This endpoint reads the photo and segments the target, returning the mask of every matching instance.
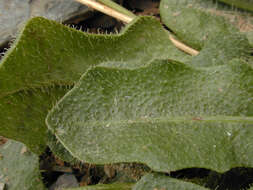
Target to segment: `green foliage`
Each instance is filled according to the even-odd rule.
[[[17,140],[22,142],[28,146],[32,151],[39,154],[43,151],[46,145],[47,139],[46,133],[45,118],[49,109],[67,92],[67,88],[54,87],[43,88],[41,89],[37,89],[23,90],[9,94],[0,98],[0,110],[5,110],[0,112],[0,119],[1,123],[0,134],[3,136]]]
[[[85,186],[87,187],[73,188],[69,189],[69,188],[65,190],[131,190],[133,185],[134,184],[98,184],[100,185]]]
[[[211,1],[207,0],[162,0],[160,5],[161,17],[166,26],[170,28],[175,33],[178,38],[194,48],[201,50],[200,54],[190,61],[191,65],[200,66],[209,66],[227,64],[232,58],[240,58],[247,59],[250,55],[252,47],[249,43],[246,35],[239,32],[239,29],[232,25],[224,15],[228,14],[228,10],[215,4]]]
[[[194,57],[189,56],[175,48],[169,40],[169,34],[158,21],[150,17],[140,17],[135,19],[119,34],[114,35],[88,34],[42,18],[35,18],[29,21],[16,41],[0,63],[0,111],[0,135],[22,141],[35,153],[40,154],[48,144],[57,157],[70,163],[82,161],[97,164],[109,164],[122,162],[147,164],[154,172],[168,172],[188,168],[205,168],[221,172],[237,167],[253,167],[252,155],[253,119],[253,87],[252,30],[242,31],[238,24],[231,21],[231,7],[209,0],[162,0],[160,7],[162,20],[179,39],[200,51],[199,55]],[[15,161],[10,155],[17,157],[21,147],[3,149],[10,142],[0,148],[5,163],[9,159],[11,165],[1,163],[0,169],[11,177],[10,187],[14,189],[44,189],[40,181],[35,185],[34,179],[39,179],[38,170],[38,157],[29,152],[33,162],[28,166],[26,160]],[[206,189],[193,184],[176,180],[156,173],[144,176],[134,188],[134,190],[147,189]],[[78,188],[79,189],[130,189],[132,184],[112,184]],[[14,179],[19,174],[17,169],[21,171],[28,168],[28,174]],[[103,2],[115,8],[111,1],[101,0]],[[28,160],[28,154],[24,153],[20,156]],[[18,162],[22,169],[12,167]],[[231,0],[232,4],[241,8],[242,2],[238,5]],[[117,6],[117,10],[129,12]],[[5,167],[12,169],[5,172]],[[32,187],[27,187],[28,180]]]
[[[20,36],[5,56],[0,64],[0,110],[6,110],[0,113],[0,134],[6,137],[18,140],[24,143],[33,151],[40,154],[44,149],[47,143],[46,127],[44,121],[48,111],[74,84],[89,67],[97,65],[103,62],[106,64],[112,60],[119,67],[136,67],[144,65],[157,58],[171,58],[183,61],[188,59],[188,56],[174,48],[168,37],[169,33],[164,29],[159,22],[152,18],[148,17],[142,17],[135,20],[121,33],[117,35],[97,35],[84,33],[67,27],[52,21],[41,18],[35,18],[29,21],[26,25]]]
[[[226,22],[224,18],[220,16],[214,15],[216,14],[211,14],[209,10],[215,10],[217,6],[213,2],[209,0],[162,0],[160,6],[161,17],[163,22],[168,27],[174,31],[179,39],[183,41],[187,44],[193,47],[198,49],[202,49],[206,41],[215,37],[219,34],[223,36],[223,38],[228,35],[237,31],[230,23]]]
[[[197,167],[211,169],[222,172],[238,166],[244,166],[253,167],[249,142],[253,136],[252,123],[253,106],[252,102],[253,70],[251,66],[239,60],[233,60],[229,64],[206,68],[196,68],[172,61],[156,61],[146,67],[133,70],[97,67],[88,71],[74,88],[57,104],[49,115],[47,121],[48,126],[67,149],[77,158],[83,161],[98,164],[125,162],[138,162],[146,164],[156,171],[168,172],[185,168]]]
[[[26,147],[21,143],[12,140],[8,140],[4,145],[0,145],[0,183],[6,184],[9,190],[44,190],[44,187],[42,183],[38,166],[39,159],[38,156],[28,151]]]
[[[199,55],[194,57],[190,62],[191,65],[199,66],[210,66],[226,64],[232,59],[235,58],[247,59],[250,55],[252,47],[249,43],[246,35],[240,33],[238,28],[231,24],[222,14],[227,15],[228,10],[215,4],[211,1],[207,0],[162,0],[160,5],[161,17],[166,26],[170,28],[175,33],[178,38],[191,46],[201,50]]]
[[[177,180],[161,174],[149,174],[145,176],[134,186],[133,190],[207,190],[207,189],[198,185],[192,183],[186,182],[180,181],[182,180]]]

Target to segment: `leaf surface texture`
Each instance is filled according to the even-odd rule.
[[[157,58],[167,58],[171,57],[175,59],[184,60],[189,59],[189,57],[175,48],[169,40],[169,33],[162,27],[160,23],[153,18],[149,17],[142,17],[136,19],[123,30],[122,33],[115,35],[97,35],[85,33],[42,18],[35,18],[29,21],[16,41],[0,63],[0,110],[6,110],[0,113],[0,134],[6,137],[18,140],[24,143],[32,150],[37,153],[41,153],[47,144],[47,140],[45,120],[48,111],[74,84],[89,67],[101,64],[107,65],[112,63],[114,64],[110,66],[135,68],[147,64]]]
[[[251,159],[251,143],[253,120],[252,116],[253,110],[252,98],[253,74],[252,66],[237,59],[225,65],[203,68],[191,67],[180,62],[158,60],[146,67],[132,70],[100,67],[89,70],[81,79],[77,85],[57,104],[48,116],[47,123],[49,127],[59,140],[74,156],[82,161],[97,164],[124,162],[135,162],[144,163],[156,171],[166,172],[193,167],[205,168],[223,172],[235,167],[249,167],[253,166]]]

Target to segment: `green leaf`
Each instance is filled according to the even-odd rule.
[[[39,168],[39,160],[38,156],[30,152],[28,152],[26,147],[21,143],[15,141],[9,140],[4,144],[0,146],[0,183],[3,183],[7,185],[8,190],[43,190],[45,189],[41,179]]]
[[[214,4],[213,1],[207,0],[162,0],[160,4],[160,10],[161,16],[163,23],[173,31],[174,31],[178,38],[179,38],[189,45],[195,48],[200,49],[204,47],[206,40],[213,38],[219,34],[225,36],[238,31],[235,27],[228,22],[222,17],[211,13],[217,9],[217,4]]]
[[[42,18],[35,18],[29,21],[16,41],[0,63],[0,110],[6,110],[0,113],[0,135],[23,142],[34,152],[40,153],[44,150],[47,143],[46,126],[44,122],[47,112],[74,84],[88,68],[102,63],[106,64],[113,60],[117,67],[138,67],[147,64],[154,59],[159,58],[171,58],[183,61],[191,58],[175,48],[169,40],[169,34],[156,19],[149,17],[142,17],[136,19],[125,28],[123,32],[117,35],[99,35],[84,33]]]
[[[195,68],[182,63],[171,61],[156,61],[146,67],[131,70],[127,69],[118,69],[99,67],[90,70],[83,76],[79,82],[54,108],[48,116],[46,121],[49,127],[59,140],[71,153],[75,157],[83,161],[96,164],[100,164],[124,162],[134,162],[146,164],[155,171],[168,172],[185,168],[197,167],[211,169],[216,171],[223,172],[235,167],[253,167],[251,141],[253,134],[253,106],[252,102],[253,92],[253,71],[252,66],[240,60],[234,60],[227,64],[220,66]]]
[[[82,187],[76,188],[65,189],[68,190],[131,190],[133,185],[134,184],[118,184],[114,183],[116,184],[101,184],[89,186]]]
[[[208,189],[192,183],[188,182],[184,182],[181,180],[174,179],[164,175],[160,174],[147,174],[146,176],[142,177],[142,179],[134,186],[133,190],[208,190]]]
[[[243,22],[249,21],[253,20],[248,19],[246,15],[240,15],[239,13],[233,12],[210,0],[162,0],[160,6],[161,17],[166,26],[170,28],[176,35],[179,39],[194,48],[201,50],[199,55],[194,57],[189,63],[198,66],[209,66],[227,64],[231,59],[236,58],[246,59],[251,56],[252,48],[245,34],[239,32],[239,29],[243,30]]]
[[[189,63],[190,64],[197,67],[205,67],[219,65],[227,64],[231,59],[237,58],[242,59],[246,61],[251,57],[252,57],[250,53],[251,53],[252,48],[247,39],[246,36],[242,36],[242,34],[238,33],[237,34],[233,34],[225,36],[222,34],[218,34],[214,39],[208,40],[203,48],[198,55],[193,57]]]
[[[69,90],[65,87],[62,88],[58,87],[43,87],[40,89],[35,89],[23,90],[9,94],[8,96],[2,96],[0,99],[0,110],[5,110],[0,112],[0,135],[17,140],[26,144],[29,149],[36,153],[40,154],[45,149],[47,141],[47,135],[46,133],[47,129],[45,123],[45,118],[48,112],[56,102],[58,100]],[[0,80],[2,84],[5,81]]]

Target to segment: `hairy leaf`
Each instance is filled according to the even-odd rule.
[[[242,21],[252,21],[251,20],[238,15],[227,8],[224,8],[220,5],[210,0],[161,0],[160,9],[162,20],[168,28],[169,27],[175,33],[178,38],[194,48],[201,50],[200,54],[192,59],[189,63],[199,66],[209,66],[227,64],[232,58],[240,58],[247,59],[250,55],[252,48],[245,34],[239,32],[239,30],[251,30],[252,23],[246,23],[249,27],[245,26]],[[235,24],[231,24],[232,21]]]
[[[0,145],[0,183],[3,183],[7,185],[7,190],[45,190],[44,186],[41,180],[39,169],[39,158],[34,154],[28,151],[26,147],[21,143],[12,140],[8,140],[4,145]]]
[[[251,148],[253,117],[253,106],[252,102],[253,92],[253,70],[251,65],[239,60],[233,60],[228,64],[220,66],[201,68],[190,67],[184,64],[171,61],[156,61],[147,67],[132,70],[98,67],[88,71],[81,79],[79,83],[57,104],[48,116],[47,121],[48,126],[67,149],[71,152],[73,156],[83,161],[98,164],[125,162],[137,162],[146,164],[156,171],[168,172],[185,168],[197,167],[210,169],[222,172],[238,166],[253,167]]]
[[[17,140],[22,142],[27,145],[29,149],[36,153],[41,153],[44,149],[47,142],[47,138],[45,122],[45,118],[48,112],[56,102],[59,99],[70,89],[65,88],[55,87],[56,88],[50,87],[46,88],[26,90],[22,90],[6,96],[0,98],[0,110],[4,110],[0,114],[0,135]]]
[[[207,188],[202,187],[198,185],[188,182],[184,182],[181,180],[174,179],[164,175],[158,174],[149,174],[145,176],[134,186],[133,190],[207,190]]]
[[[213,1],[207,0],[162,0],[160,5],[160,9],[162,20],[166,25],[175,32],[177,36],[188,44],[198,49],[202,48],[207,40],[219,34],[225,36],[232,33],[237,32],[236,28],[234,27],[222,17],[211,13],[212,12],[207,10],[216,10],[217,5],[212,2]]]
[[[0,63],[0,110],[6,110],[0,112],[0,134],[6,137],[18,140],[24,143],[32,150],[37,153],[41,153],[44,149],[47,143],[46,132],[47,129],[44,122],[45,117],[48,111],[74,84],[80,77],[90,66],[94,66],[104,62],[106,63],[112,61],[117,62],[116,66],[123,67],[136,67],[144,65],[157,58],[174,58],[172,59],[186,60],[190,57],[176,49],[169,40],[169,33],[162,27],[160,23],[153,18],[149,17],[142,17],[136,19],[125,28],[123,32],[117,35],[97,35],[85,33],[75,30],[52,21],[41,18],[34,18],[28,22],[17,40]]]

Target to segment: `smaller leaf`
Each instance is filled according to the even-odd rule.
[[[223,6],[212,1],[202,0],[162,0],[160,5],[161,17],[166,26],[170,28],[180,40],[197,49],[201,50],[198,56],[194,56],[190,63],[195,66],[210,66],[227,64],[231,59],[236,58],[247,59],[251,54],[252,47],[249,43],[246,34],[242,33],[243,32],[250,31],[251,26],[250,22],[252,22],[251,16],[248,14],[244,14],[240,13],[236,14]],[[248,24],[241,24],[246,23]]]
[[[0,153],[1,157],[0,162],[0,184],[2,183],[6,184],[9,190],[45,190],[44,186],[41,180],[39,169],[39,158],[34,154],[28,151],[26,147],[21,143],[9,139],[6,143],[0,146]]]
[[[133,188],[133,190],[208,190],[208,189],[195,184],[189,182],[185,182],[181,180],[174,179],[164,175],[160,174],[148,174],[142,178]]]
[[[178,38],[179,38],[189,45],[195,48],[200,49],[202,48],[207,40],[219,34],[225,35],[233,33],[237,31],[235,27],[233,26],[222,17],[210,13],[215,10],[218,6],[211,1],[203,0],[162,0],[160,6],[161,17],[164,24],[168,27],[173,31],[174,31]]]

